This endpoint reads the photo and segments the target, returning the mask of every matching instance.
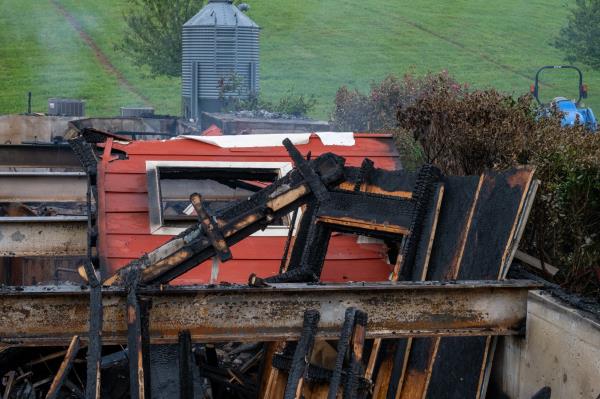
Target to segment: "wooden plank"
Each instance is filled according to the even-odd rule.
[[[148,215],[149,214],[141,212],[139,213],[104,213],[104,219],[106,226],[106,234],[136,234],[134,233],[150,234],[150,225]]]
[[[522,251],[516,250],[515,258],[524,263],[539,270],[549,274],[553,276],[558,273],[559,269],[548,263],[544,262],[542,267],[542,261]]]
[[[132,193],[128,192],[106,192],[105,202],[103,208],[105,212],[118,213],[127,213],[148,212],[149,209],[148,204],[148,195],[144,192],[141,193],[137,192]]]
[[[105,192],[137,193],[147,193],[147,182],[145,170],[144,173],[134,174],[112,173],[106,173],[104,180],[104,188]]]
[[[443,239],[436,237],[433,242],[433,247],[430,253],[430,262],[428,270],[425,274],[428,279],[441,280],[450,278],[460,267],[470,227],[484,179],[480,176],[467,178],[449,177],[444,178],[444,206],[440,213],[438,233],[443,235]],[[404,399],[415,398],[421,399],[425,393],[430,375],[430,367],[437,350],[437,338],[412,338],[410,350],[403,357],[405,366],[402,372],[402,377],[395,395],[388,395],[387,398],[400,398]]]
[[[137,258],[168,241],[172,236],[138,234],[134,231],[127,234],[111,234],[107,236],[107,247],[110,257],[119,258]],[[382,243],[357,243],[356,235],[334,234],[331,239],[326,258],[330,260],[356,260],[383,259],[386,255]],[[231,247],[235,259],[258,260],[280,260],[283,252],[286,236],[251,236]],[[269,247],[269,251],[264,250]]]
[[[259,393],[258,397],[266,399],[271,397],[275,398],[281,396],[273,396],[273,389],[276,383],[278,370],[272,366],[272,359],[275,354],[283,349],[284,342],[281,341],[277,342],[270,342],[266,343],[266,347],[263,364],[263,369],[261,377],[261,381],[259,389]],[[286,384],[282,384],[284,388]]]
[[[469,238],[465,251],[464,260],[457,277],[464,280],[477,279],[499,279],[507,254],[511,252],[518,219],[523,210],[533,177],[533,170],[529,168],[522,168],[488,175],[484,187]],[[444,390],[445,394],[452,398],[475,397],[479,395],[487,353],[490,341],[486,336],[467,339],[459,337],[441,338],[435,361],[439,365],[433,368],[431,379],[431,387],[428,392],[427,398],[437,398],[441,392],[439,384],[448,384],[454,387],[450,391]],[[464,376],[458,377],[464,371]]]
[[[412,338],[408,338],[403,340],[398,340],[394,345],[388,344],[393,348],[386,352],[379,370],[383,375],[376,380],[376,390],[379,397],[388,397],[398,391],[402,385],[404,380],[404,373],[408,360],[408,355],[412,346]],[[411,278],[414,281],[424,281],[428,270],[436,231],[444,195],[444,183],[438,183],[435,188],[431,203],[432,210],[428,212],[424,222],[424,226],[421,240],[419,241]],[[402,261],[399,256],[392,278],[398,279],[400,272],[399,268]],[[374,359],[377,355],[376,351],[371,353],[370,365],[374,364]],[[379,343],[375,343],[375,348],[379,347]]]
[[[72,339],[70,343],[64,358],[56,374],[46,395],[46,399],[55,399],[58,397],[60,390],[70,371],[73,365],[73,361],[77,355],[80,347],[80,341],[79,336],[75,335]]]

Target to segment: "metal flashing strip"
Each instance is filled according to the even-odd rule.
[[[337,339],[343,323],[346,308],[354,307],[368,313],[367,338],[385,338],[415,336],[458,336],[507,335],[520,333],[526,319],[528,290],[539,286],[528,280],[484,281],[321,284],[278,284],[261,288],[242,286],[167,286],[140,288],[137,294],[152,301],[149,329],[152,343],[176,343],[180,331],[189,330],[193,340],[197,342],[297,340],[301,333],[304,310],[315,309],[322,314],[316,339]],[[64,345],[75,335],[80,335],[85,342],[88,338],[89,292],[87,287],[62,285],[58,286],[4,287],[0,291],[0,344],[32,346],[43,345]],[[126,290],[122,288],[106,288],[102,290],[104,320],[102,335],[104,344],[123,343],[127,340],[126,307]]]
[[[186,135],[181,135],[176,139],[190,139],[213,145],[222,148],[247,148],[270,147],[281,147],[283,139],[290,139],[294,145],[305,145],[309,143],[312,133],[287,133],[285,134],[260,134],[238,135],[208,136]],[[354,133],[350,132],[315,132],[316,135],[324,146],[354,146],[355,142]]]

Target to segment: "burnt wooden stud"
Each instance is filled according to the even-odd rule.
[[[330,382],[327,399],[336,399],[338,392],[338,390],[341,380],[343,366],[347,353],[350,342],[355,320],[356,308],[348,308],[345,313],[345,317],[339,340],[337,346],[337,353],[335,365]]]
[[[314,343],[314,340],[320,316],[318,310],[307,310],[304,314],[304,318],[301,338],[298,343],[292,361],[292,367],[291,367],[284,395],[284,399],[299,399],[301,396],[303,382],[308,366]]]
[[[146,398],[150,398],[151,390],[151,372],[150,339],[149,322],[150,310],[152,306],[152,300],[146,297],[138,297],[140,312],[141,336],[141,342],[142,364],[144,372],[144,390]]]
[[[199,222],[203,230],[209,239],[220,261],[223,262],[230,260],[232,256],[231,252],[218,225],[214,221],[212,216],[202,203],[202,198],[199,193],[195,193],[190,196],[190,200],[197,214]]]
[[[94,269],[90,261],[84,264],[90,287],[89,331],[88,343],[87,358],[86,399],[100,399],[101,380],[101,369],[100,365],[102,353],[102,339],[101,335],[103,324],[102,287],[96,276]]]
[[[363,360],[363,356],[366,332],[366,328],[368,317],[366,313],[358,309],[355,314],[354,326],[352,332],[350,356],[350,362],[346,384],[344,387],[343,399],[356,399],[358,395],[359,383],[358,384],[359,378],[363,376],[364,372]]]
[[[193,360],[192,357],[192,345],[190,332],[186,330],[179,333],[179,373],[180,395],[180,399],[194,399],[194,389],[192,367]]]
[[[140,301],[137,294],[137,284],[139,277],[139,273],[129,284],[127,296],[126,315],[127,320],[129,365],[130,387],[130,395],[132,399],[141,399],[150,398],[151,393],[149,381],[150,375],[150,370],[145,368],[146,364],[149,364],[149,359],[145,361],[145,356],[150,356],[147,350],[145,354],[143,350],[149,348],[148,324],[148,315],[147,317],[148,305],[144,301]]]
[[[71,341],[64,358],[56,374],[46,395],[46,399],[56,399],[71,369],[75,358],[79,350],[80,346],[80,340],[79,336],[74,336]]]
[[[301,154],[287,137],[283,142],[284,145],[299,172],[305,179],[312,192],[318,200],[318,201],[323,202],[329,199],[330,194],[326,187],[321,179],[309,164],[309,163]]]

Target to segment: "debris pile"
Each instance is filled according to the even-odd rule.
[[[98,263],[101,258],[102,221],[90,204],[103,202],[102,175],[97,173],[97,164],[127,158],[127,148],[110,152],[114,136],[85,131],[71,142],[86,171],[88,180],[88,257],[80,272],[89,284],[80,289],[4,290],[0,307],[9,315],[17,315],[24,300],[37,301],[37,306],[28,316],[29,323],[43,319],[44,328],[36,332],[30,323],[11,333],[0,325],[0,343],[58,344],[73,336],[61,366],[52,377],[59,389],[68,378],[69,368],[76,359],[79,337],[87,337],[86,397],[96,397],[110,378],[128,379],[129,387],[121,397],[167,397],[165,392],[173,389],[183,398],[275,398],[444,397],[443,391],[452,387],[455,397],[477,397],[485,392],[494,336],[518,333],[524,320],[528,283],[496,282],[506,276],[525,224],[537,188],[531,168],[521,168],[466,177],[445,176],[428,164],[415,173],[377,168],[367,157],[359,167],[346,165],[343,157],[330,153],[302,155],[288,138],[283,143],[295,168],[269,185],[258,185],[251,196],[213,209],[201,192],[190,193],[189,204],[197,223],[110,275],[100,277]],[[166,285],[206,261],[229,262],[235,255],[234,245],[283,218],[291,219],[279,273],[272,275],[249,274],[247,284],[218,284],[177,288]],[[389,282],[329,284],[321,278],[330,242],[335,234],[364,236],[381,243],[390,267]],[[82,397],[83,389],[75,393],[65,384],[62,393]],[[244,187],[251,187],[251,176],[241,177]],[[55,313],[58,308],[65,310],[60,323]],[[89,324],[81,322],[87,314]]]

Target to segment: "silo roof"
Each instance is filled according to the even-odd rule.
[[[228,0],[212,0],[198,13],[183,25],[184,27],[201,26],[214,26],[251,27],[258,28],[257,24],[235,6]]]

